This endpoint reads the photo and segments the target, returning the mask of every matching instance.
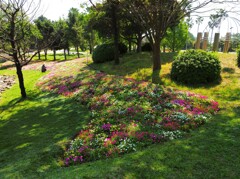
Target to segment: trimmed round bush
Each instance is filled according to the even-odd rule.
[[[93,53],[92,58],[95,64],[96,63],[103,63],[105,62],[114,60],[114,48],[112,44],[100,44],[102,45],[98,45],[94,50]]]
[[[152,51],[152,48],[150,43],[148,42],[146,43],[144,43],[142,47],[142,51],[144,52],[148,52]]]
[[[218,80],[222,77],[220,76],[221,70],[221,68],[219,59],[214,54],[200,50],[189,50],[178,55],[172,64],[171,75],[171,79],[178,82],[186,84],[205,84],[213,82]]]

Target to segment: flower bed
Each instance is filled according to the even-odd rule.
[[[215,113],[219,110],[218,103],[206,97],[188,92],[175,91],[163,88],[162,86],[142,81],[137,81],[133,79],[128,79],[121,77],[108,75],[104,73],[92,71],[86,69],[81,71],[75,76],[63,76],[51,73],[44,77],[38,85],[44,90],[75,98],[80,103],[88,107],[91,112],[91,118],[88,125],[84,126],[70,143],[65,153],[65,166],[116,156],[135,151],[155,143],[161,143],[170,140],[182,137],[186,133],[200,126],[210,119],[211,115]]]

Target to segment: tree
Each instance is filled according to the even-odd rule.
[[[232,44],[231,43],[232,48],[236,50],[240,44],[240,33],[234,33],[236,34],[232,34],[231,38]]]
[[[24,79],[22,71],[22,67],[30,62],[37,53],[30,53],[30,49],[31,43],[28,42],[35,33],[32,27],[31,21],[38,9],[40,5],[40,0],[37,4],[34,0],[29,1],[27,0],[16,0],[12,1],[8,0],[0,0],[0,12],[1,16],[0,23],[0,47],[1,51],[0,54],[9,60],[14,62],[16,68],[22,99],[26,98],[27,96],[24,84]]]
[[[142,25],[149,41],[153,49],[153,75],[152,82],[159,82],[159,75],[161,68],[160,48],[160,44],[164,37],[168,28],[177,25],[180,21],[182,19],[190,14],[191,12],[204,6],[211,2],[211,0],[203,0],[199,1],[195,0],[134,0],[136,1],[129,0],[125,0],[125,5],[124,7],[125,13],[129,13],[135,20],[137,22]]]
[[[98,36],[94,28],[97,21],[96,19],[97,15],[97,13],[95,9],[91,7],[90,7],[88,8],[87,9],[87,13],[84,17],[84,37],[88,42],[90,53],[91,54],[92,54],[94,47],[98,39]]]
[[[118,0],[106,0],[101,4],[103,5],[101,9],[100,7],[100,10],[104,10],[106,14],[110,15],[106,17],[110,17],[109,21],[111,26],[114,43],[114,61],[117,66],[120,62],[119,55],[119,46],[120,32],[119,17],[119,13],[121,9],[120,6],[120,1]],[[93,0],[89,0],[92,5],[95,9],[99,11],[99,8],[91,1]]]
[[[213,32],[214,28],[220,27],[219,28],[220,30],[221,25],[221,21],[225,19],[227,17],[228,17],[227,11],[223,10],[225,9],[221,9],[217,11],[216,14],[211,14],[210,17],[210,21],[208,23],[209,26],[212,31],[211,34],[210,42],[212,42]]]
[[[186,23],[182,21],[176,26],[172,27],[168,29],[166,35],[164,39],[165,43],[165,45],[169,47],[173,53],[174,52],[182,49],[186,43],[186,42],[188,35],[188,27]]]
[[[69,10],[67,22],[69,28],[69,32],[68,36],[70,40],[70,41],[74,46],[77,51],[78,58],[80,57],[79,50],[79,49],[83,42],[84,43],[83,35],[84,31],[82,24],[82,20],[83,20],[81,15],[78,10],[79,9],[73,8],[72,8]]]
[[[43,47],[45,56],[45,60],[47,60],[47,51],[49,47],[50,47],[54,40],[53,37],[54,30],[54,26],[52,21],[43,16],[39,16],[34,22],[36,25],[41,34],[42,38],[41,39],[37,39],[37,43],[39,47]],[[40,50],[38,50],[39,58],[40,60]]]
[[[199,15],[195,21],[198,26],[197,28],[197,32],[199,32],[199,27],[202,22],[203,22],[204,18],[200,16]]]

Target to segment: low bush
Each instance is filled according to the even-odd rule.
[[[109,43],[107,44],[102,44],[98,46],[94,49],[92,58],[93,58],[94,63],[101,63],[114,60],[114,45],[113,43]],[[127,47],[124,43],[120,42],[119,45],[119,51],[120,55],[122,55],[126,53],[127,53]]]
[[[102,44],[98,46],[94,49],[93,53],[92,58],[95,64],[96,63],[101,63],[114,60],[114,48],[112,44]]]
[[[178,55],[175,60],[172,64],[171,75],[172,80],[182,83],[187,84],[204,84],[216,81],[216,80],[220,79],[220,75],[221,71],[220,61],[218,59],[214,54],[200,50],[190,50],[185,52]]]
[[[150,43],[148,42],[146,43],[144,43],[142,47],[142,51],[148,52],[152,51],[152,47]]]
[[[128,49],[128,47],[122,42],[120,42],[119,45],[119,53],[122,55],[127,53]]]

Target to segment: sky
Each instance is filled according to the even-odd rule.
[[[58,20],[59,18],[63,18],[63,17],[67,18],[67,15],[69,11],[72,7],[80,9],[80,3],[84,2],[82,1],[84,0],[41,0],[41,9],[40,13],[44,15],[46,17],[52,20]]]
[[[202,16],[204,19],[203,23],[199,26],[199,32],[209,32],[209,37],[211,33],[211,31],[208,27],[208,23],[210,14],[214,14],[218,9],[225,9],[229,11],[232,11],[232,13],[229,13],[229,17],[222,21],[220,31],[220,35],[221,37],[225,36],[227,32],[236,33],[240,33],[240,0],[227,0],[229,1],[233,1],[236,3],[231,3],[225,4],[227,3],[209,5],[200,10],[196,11],[199,13],[194,13],[193,12],[192,17],[194,24],[194,25],[190,30],[191,34],[192,32],[194,36],[197,36],[197,33],[198,25],[196,25],[195,20],[198,16]],[[80,9],[80,3],[84,3],[88,0],[42,0],[41,9],[40,13],[44,15],[46,17],[52,20],[57,20],[60,18],[67,18],[67,16],[69,9],[73,7],[76,8]],[[216,29],[215,28],[214,33],[219,31],[220,30]],[[215,0],[218,1],[223,1],[221,0]]]

